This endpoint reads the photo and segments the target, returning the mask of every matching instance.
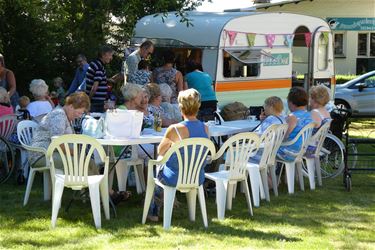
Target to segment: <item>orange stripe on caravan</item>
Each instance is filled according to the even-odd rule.
[[[291,79],[270,79],[268,80],[247,81],[227,82],[216,82],[216,92],[240,91],[243,90],[260,90],[265,89],[286,88],[290,88],[291,86]]]

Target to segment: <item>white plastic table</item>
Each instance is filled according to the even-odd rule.
[[[257,126],[259,125],[260,121],[242,120],[236,120],[234,121],[228,121],[224,122],[220,125],[209,125],[209,133],[210,137],[217,137],[222,136],[231,135],[244,132],[248,132],[252,130]]]
[[[155,144],[160,143],[166,131],[166,128],[163,128],[161,132],[157,132],[149,128],[144,129],[144,130],[139,138],[111,138],[97,139],[102,145],[113,146],[126,146],[130,145],[151,144]],[[260,123],[259,121],[241,120],[234,121],[230,121],[224,122],[220,125],[208,125],[209,131],[209,137],[217,137],[231,135],[243,132],[248,132],[255,128]]]

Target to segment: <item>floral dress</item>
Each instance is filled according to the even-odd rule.
[[[166,70],[162,67],[158,67],[160,68],[157,68],[153,71],[154,81],[159,84],[165,83],[169,85],[171,87],[172,91],[171,99],[171,103],[177,103],[177,99],[178,93],[176,81],[175,82],[176,76],[178,71],[174,68],[173,68]]]

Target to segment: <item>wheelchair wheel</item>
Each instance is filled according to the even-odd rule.
[[[7,140],[2,137],[0,137],[0,184],[5,183],[13,173],[15,166],[15,157],[13,149]]]
[[[322,178],[333,178],[337,176],[343,172],[344,168],[344,147],[340,140],[335,136],[329,133],[324,141],[322,149],[320,155],[320,159]]]

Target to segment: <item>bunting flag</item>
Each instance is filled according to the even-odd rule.
[[[310,47],[311,43],[311,33],[306,33],[304,34],[305,36],[305,42],[307,47]]]
[[[286,34],[288,35],[284,35],[285,41],[284,39],[284,44],[290,48],[293,46],[293,40],[295,35],[293,34]]]
[[[275,34],[267,34],[266,36],[266,40],[268,47],[272,48],[273,46],[273,44],[275,40]]]
[[[253,47],[254,46],[256,34],[252,33],[248,33],[246,34],[249,47]]]
[[[326,44],[328,44],[329,38],[329,32],[322,32],[323,38]]]
[[[237,33],[236,31],[227,31],[227,33],[229,37],[229,44],[232,45],[233,45],[234,41],[236,37]]]

